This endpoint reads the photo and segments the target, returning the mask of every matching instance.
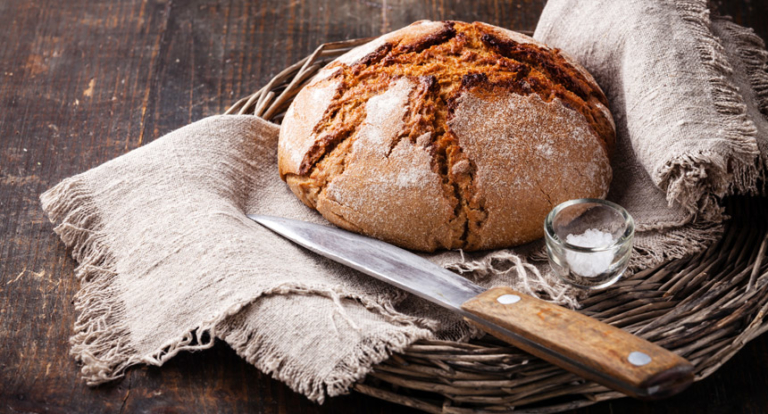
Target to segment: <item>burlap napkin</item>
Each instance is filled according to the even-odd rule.
[[[717,20],[713,28],[706,0],[641,0],[629,1],[595,0],[555,0],[548,2],[540,18],[534,37],[550,45],[567,51],[588,69],[605,91],[617,124],[618,135],[632,148],[637,164],[648,172],[653,183],[665,191],[670,207],[680,204],[688,216],[697,215],[706,220],[718,221],[722,212],[717,199],[729,194],[757,194],[759,178],[765,178],[766,133],[764,116],[768,106],[768,76],[765,72],[766,57],[763,42],[749,30]],[[619,179],[613,189],[623,184]],[[759,132],[756,123],[763,125]]]
[[[719,40],[731,66],[733,72],[727,77],[740,92],[746,106],[747,116],[755,125],[757,132],[755,136],[760,154],[759,162],[761,182],[759,190],[762,195],[768,195],[768,53],[765,49],[765,44],[761,38],[755,34],[753,30],[733,23],[730,17],[718,16],[712,19],[712,32]]]
[[[209,348],[217,338],[226,341],[245,359],[316,402],[345,392],[377,363],[421,338],[464,340],[478,333],[446,311],[301,249],[245,218],[246,213],[270,214],[327,224],[323,218],[300,203],[278,177],[276,165],[277,126],[251,116],[216,116],[199,121],[96,168],[65,180],[41,196],[44,209],[79,265],[75,272],[82,285],[74,301],[79,313],[72,342],[72,353],[82,364],[82,375],[89,384],[98,384],[120,377],[128,367],[139,363],[160,365],[180,351]],[[719,223],[692,222],[689,208],[668,207],[665,192],[656,188],[640,157],[635,157],[626,129],[619,128],[619,149],[615,161],[615,183],[609,198],[626,206],[637,219],[638,234],[632,264],[633,270],[699,250],[719,234]],[[553,280],[543,262],[530,262],[541,249],[536,243],[519,249],[465,255],[455,251],[425,256],[486,286],[506,285],[574,307],[579,293]],[[626,119],[621,106],[613,108],[619,120]],[[612,92],[621,86],[613,85],[605,88]]]

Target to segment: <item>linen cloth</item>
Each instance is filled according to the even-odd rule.
[[[765,178],[765,167],[757,143],[759,134],[765,135],[768,131],[758,131],[756,124],[765,122],[766,96],[765,52],[763,42],[749,30],[730,24],[730,32],[712,24],[706,1],[693,0],[629,1],[591,0],[555,0],[547,3],[534,33],[535,38],[569,53],[593,75],[608,97],[622,145],[631,145],[637,164],[646,170],[654,184],[665,191],[670,206],[680,205],[688,216],[700,215],[704,220],[719,221],[722,211],[717,199],[730,194],[756,194],[760,177]],[[614,189],[623,183],[614,181]]]
[[[278,177],[276,162],[278,126],[252,116],[216,116],[201,120],[82,174],[67,179],[40,196],[45,211],[78,264],[76,274],[82,285],[74,300],[79,314],[71,341],[73,354],[82,364],[82,376],[91,386],[121,377],[126,368],[139,363],[161,365],[180,351],[207,349],[217,338],[225,341],[246,360],[316,402],[346,392],[351,384],[363,378],[375,365],[419,339],[465,340],[480,333],[440,308],[300,248],[246,218],[246,213],[278,215],[328,225],[320,215],[304,206]],[[719,187],[689,204],[690,196],[679,197],[659,188],[657,165],[667,165],[668,153],[656,151],[629,126],[635,110],[619,99],[622,90],[635,90],[602,76],[597,68],[598,82],[607,90],[619,131],[617,152],[614,156],[614,183],[608,198],[625,206],[638,222],[632,271],[700,250],[720,234],[722,216],[715,200]],[[505,285],[575,308],[580,293],[556,281],[549,273],[538,242],[520,248],[478,253],[444,252],[424,256],[485,286]],[[746,147],[756,163],[758,151],[754,131],[737,129],[741,134],[725,129],[717,136],[723,146],[712,146],[726,159],[742,157]],[[537,34],[559,46],[561,29],[578,32],[576,19],[560,26],[551,23],[558,4],[570,3],[558,0],[549,2]],[[590,66],[590,57],[615,47],[613,38],[598,38],[562,46],[565,50]],[[677,145],[674,156],[691,160],[693,170],[700,167],[697,146]],[[686,14],[678,14],[663,30],[679,30],[681,36],[690,34]],[[671,111],[677,104],[654,94],[657,104]],[[642,27],[662,30],[652,20]],[[744,163],[739,174],[754,174]],[[578,2],[584,8],[604,2]],[[596,19],[576,14],[589,23]],[[708,20],[698,29],[709,30]],[[631,52],[622,57],[631,63]]]

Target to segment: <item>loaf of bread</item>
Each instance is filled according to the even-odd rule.
[[[518,33],[481,23],[419,21],[348,52],[324,68],[297,96],[285,115],[280,131],[278,157],[280,175],[303,202],[340,227],[415,250],[462,249],[469,251],[515,246],[543,237],[543,220],[554,206],[571,198],[605,198],[611,178],[609,157],[615,142],[615,130],[605,96],[588,72],[565,54]]]

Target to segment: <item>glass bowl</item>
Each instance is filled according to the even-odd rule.
[[[627,211],[617,204],[601,199],[576,199],[559,204],[547,216],[544,226],[548,257],[553,270],[561,279],[570,284],[585,289],[599,289],[607,287],[619,280],[626,269],[632,250],[634,231],[634,221]]]

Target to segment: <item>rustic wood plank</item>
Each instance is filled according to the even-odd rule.
[[[122,411],[311,413],[416,411],[355,394],[317,406],[244,362],[224,343],[204,352],[181,354],[161,368],[143,367],[130,370],[124,380],[90,389],[77,378],[78,367],[67,352],[75,314],[71,300],[79,284],[73,279],[74,263],[41,212],[37,196],[62,179],[95,166],[149,142],[189,122],[224,111],[232,102],[260,87],[282,68],[309,53],[320,42],[377,35],[422,18],[478,20],[516,29],[533,30],[545,1],[376,0],[270,1],[72,0],[64,3],[51,0],[9,0],[0,3],[0,85],[0,347],[0,412],[115,412]],[[754,341],[712,377],[671,400],[653,405],[624,399],[574,411],[584,413],[668,411],[759,412],[768,408],[768,397],[763,391],[768,384],[768,337]],[[718,7],[768,38],[768,0],[717,2]]]

